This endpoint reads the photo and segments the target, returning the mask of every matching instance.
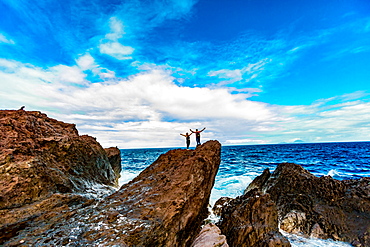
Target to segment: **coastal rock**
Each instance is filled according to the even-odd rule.
[[[120,177],[121,169],[122,171],[121,158],[121,154],[120,150],[116,147],[109,147],[111,148],[106,148],[104,149],[107,155],[109,161],[117,179],[116,182],[118,185],[118,178]]]
[[[151,165],[132,181],[124,185],[116,192],[100,200],[83,198],[75,194],[62,195],[54,194],[45,201],[32,203],[26,207],[35,209],[34,213],[27,211],[25,207],[0,211],[2,217],[8,218],[12,215],[19,215],[18,219],[0,228],[0,233],[4,233],[7,237],[2,241],[3,246],[15,246],[21,243],[26,246],[44,245],[53,246],[183,246],[190,246],[201,229],[202,222],[208,215],[207,207],[209,202],[210,193],[213,186],[220,162],[220,156],[221,144],[216,141],[209,141],[193,150],[172,150],[162,155]],[[46,211],[41,210],[43,203],[49,205]],[[66,202],[60,205],[58,197],[62,197]]]
[[[44,114],[36,111],[12,110],[0,110],[0,192],[0,209],[9,209],[19,207],[48,197],[55,193],[83,192],[96,186],[109,188],[117,183],[117,175],[112,168],[106,153],[99,143],[92,137],[86,135],[80,136],[74,124],[69,124],[49,118]]]
[[[278,213],[275,203],[271,200],[269,195],[258,192],[258,190],[251,190],[246,194],[228,202],[222,209],[221,218],[219,225],[222,233],[226,235],[227,241],[230,246],[238,246],[242,247],[253,246],[259,247],[260,246],[291,246],[289,241],[279,232],[278,223]]]
[[[279,165],[273,173],[266,179],[256,178],[247,189],[256,188],[270,195],[272,200],[277,204],[279,215],[281,229],[288,232],[326,239],[329,238],[352,243],[357,246],[370,246],[370,241],[368,237],[370,232],[370,178],[364,178],[356,180],[337,181],[329,176],[317,177],[313,175],[299,165],[288,163],[284,163]]]
[[[202,228],[201,232],[200,232],[191,246],[192,247],[230,247],[227,243],[225,235],[221,235],[221,231],[215,224],[211,223],[209,223]]]
[[[222,209],[231,201],[235,199],[228,197],[222,197],[218,199],[215,203],[212,209],[212,213],[213,212],[215,216],[221,216],[222,212]]]

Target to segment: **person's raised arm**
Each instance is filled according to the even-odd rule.
[[[205,126],[200,132],[204,131],[206,128]]]
[[[194,133],[195,133],[195,132],[190,129],[191,132]]]

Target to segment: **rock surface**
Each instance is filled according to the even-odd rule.
[[[221,235],[221,231],[215,224],[211,223],[209,223],[203,227],[201,231],[196,238],[191,247],[230,247],[227,243],[225,235]]]
[[[119,179],[122,168],[121,159],[121,154],[120,150],[116,147],[109,147],[111,148],[106,148],[104,149],[108,157],[108,159],[115,174],[118,179]],[[118,183],[118,180],[115,182]]]
[[[288,232],[326,239],[329,238],[341,241],[349,242],[356,246],[370,246],[370,178],[364,178],[357,180],[338,181],[328,176],[316,177],[300,166],[295,164],[284,163],[277,166],[275,171],[271,174],[266,170],[263,175],[256,178],[247,189],[246,192],[257,188],[261,191],[268,193],[276,204],[278,209],[281,229]]]
[[[80,136],[74,124],[65,123],[49,118],[45,114],[35,111],[24,111],[0,110],[0,117],[0,202],[0,209],[9,209],[19,207],[48,197],[55,193],[83,192],[95,186],[105,187],[117,185],[118,177],[113,170],[106,153],[99,143],[92,137],[86,135]]]
[[[211,191],[220,162],[220,155],[221,145],[216,141],[209,141],[193,150],[172,150],[162,155],[150,166],[131,182],[121,187],[120,190],[102,199],[89,199],[83,196],[72,193],[65,194],[55,193],[42,200],[40,199],[23,207],[4,209],[0,211],[0,217],[6,221],[0,222],[0,245],[7,246],[16,246],[22,244],[26,246],[44,245],[53,246],[177,246],[190,246],[199,231],[203,221],[208,215],[207,208]]]
[[[289,241],[279,232],[278,223],[278,214],[276,206],[268,194],[263,194],[253,189],[246,194],[230,201],[222,200],[227,203],[223,206],[221,214],[221,219],[218,225],[224,235],[226,235],[227,241],[230,246],[235,246],[244,247],[253,246],[257,247],[261,246],[291,246]]]

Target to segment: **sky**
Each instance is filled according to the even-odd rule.
[[[44,112],[50,117],[76,125],[79,133],[94,136],[105,147],[114,146],[128,148],[183,147],[186,139],[179,134],[206,127],[201,140],[218,140],[223,145],[266,144],[308,142],[370,141],[370,2],[366,0],[279,0],[92,0],[88,1],[74,0],[0,0],[0,109],[18,109],[24,105],[26,110]],[[191,146],[196,144],[193,134]]]

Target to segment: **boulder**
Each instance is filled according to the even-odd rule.
[[[211,223],[209,223],[202,228],[201,232],[200,232],[191,246],[192,247],[230,247],[227,243],[225,235],[221,235],[221,231],[215,224]]]
[[[172,150],[162,155],[136,178],[111,195],[101,199],[88,199],[75,194],[64,194],[56,193],[41,201],[32,203],[26,207],[9,209],[0,211],[1,217],[7,219],[15,215],[15,219],[7,224],[0,225],[0,234],[3,233],[5,237],[0,245],[7,246],[15,246],[21,244],[28,246],[139,246],[190,246],[199,232],[203,221],[208,215],[208,205],[211,190],[213,186],[220,162],[220,156],[221,144],[216,141],[209,141],[193,150]]]
[[[329,176],[317,177],[313,175],[302,167],[296,164],[284,163],[277,166],[276,170],[266,178],[266,174],[258,178],[250,184],[246,191],[257,188],[262,191],[270,195],[272,200],[277,204],[281,229],[287,232],[325,239],[329,238],[341,241],[349,242],[357,246],[370,246],[369,234],[370,232],[370,178],[364,178],[356,180],[337,181]]]
[[[234,246],[246,247],[251,246],[259,247],[276,246],[291,246],[288,240],[279,232],[278,223],[278,214],[276,206],[268,194],[263,194],[255,189],[233,200],[227,202],[222,209],[220,222],[218,224],[221,231],[226,237],[229,245]]]

